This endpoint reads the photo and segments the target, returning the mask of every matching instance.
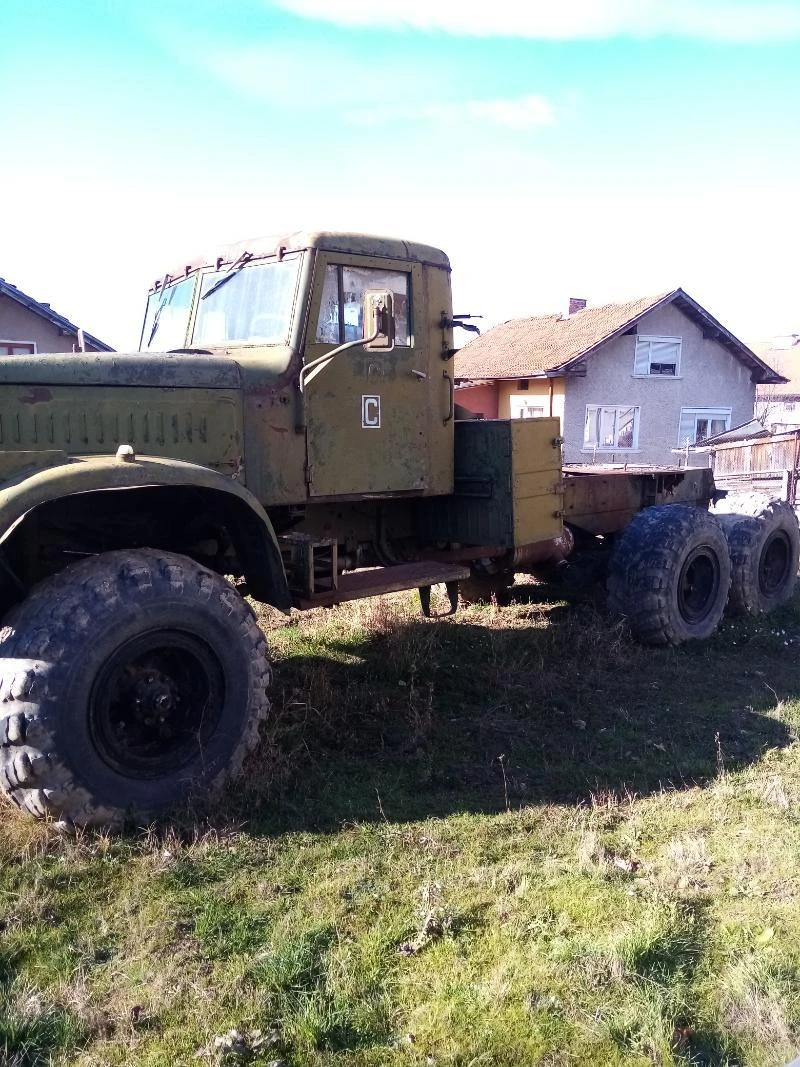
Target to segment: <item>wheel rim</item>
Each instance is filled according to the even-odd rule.
[[[693,624],[705,620],[711,612],[716,601],[720,580],[720,565],[716,555],[706,547],[702,546],[691,552],[685,561],[680,573],[678,587],[678,606],[683,619],[688,623]]]
[[[772,596],[781,590],[790,574],[792,557],[791,545],[788,537],[784,531],[779,530],[773,532],[766,542],[759,560],[758,580],[761,593],[765,596]]]
[[[122,644],[107,660],[93,685],[89,705],[89,729],[99,755],[113,769],[129,777],[147,779],[161,777],[186,765],[202,750],[219,724],[224,703],[224,674],[219,660],[208,644],[194,635],[180,631],[160,630],[138,636]]]

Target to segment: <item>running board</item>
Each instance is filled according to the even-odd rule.
[[[328,607],[343,602],[411,589],[420,589],[423,607],[427,598],[422,592],[437,584],[446,583],[450,589],[455,589],[455,583],[470,576],[470,567],[462,565],[427,560],[339,574],[337,588],[320,591],[310,596],[295,595],[293,599],[294,606],[300,609],[309,609],[317,607]]]

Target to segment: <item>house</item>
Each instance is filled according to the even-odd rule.
[[[675,451],[748,421],[753,416],[756,386],[778,384],[785,380],[680,288],[660,295],[596,307],[585,307],[585,301],[571,300],[570,315],[555,314],[512,320],[492,328],[459,351],[455,357],[458,404],[487,418],[557,416],[561,419],[565,463],[621,463],[675,465]]]
[[[40,303],[0,277],[0,356],[74,351],[80,348],[79,327],[52,310],[49,304]],[[113,351],[112,347],[85,331],[81,331],[84,348],[88,351]]]
[[[751,346],[754,351],[784,377],[785,382],[773,384],[767,383],[758,386],[756,400],[756,414],[767,427],[777,433],[800,428],[800,334],[790,334]]]

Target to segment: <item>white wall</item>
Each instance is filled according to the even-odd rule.
[[[755,393],[749,370],[725,348],[715,341],[704,339],[700,328],[673,304],[645,315],[638,324],[638,335],[680,336],[683,340],[679,376],[633,377],[636,335],[621,336],[586,359],[586,377],[567,377],[564,421],[565,461],[569,463],[590,463],[594,461],[592,452],[583,450],[586,404],[640,406],[638,450],[596,453],[596,461],[675,465],[679,458],[670,450],[679,448],[679,422],[681,408],[731,408],[730,427],[746,422],[753,417]]]

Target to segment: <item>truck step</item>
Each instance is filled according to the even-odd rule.
[[[336,589],[338,582],[337,542],[335,538],[319,538],[297,532],[290,532],[279,537],[279,545],[291,592],[293,597],[310,597]]]
[[[311,596],[294,596],[293,601],[295,606],[302,609],[329,606],[342,602],[410,589],[429,587],[436,584],[455,582],[468,578],[470,574],[469,566],[425,560],[385,567],[365,569],[339,575],[337,588],[321,591]]]

